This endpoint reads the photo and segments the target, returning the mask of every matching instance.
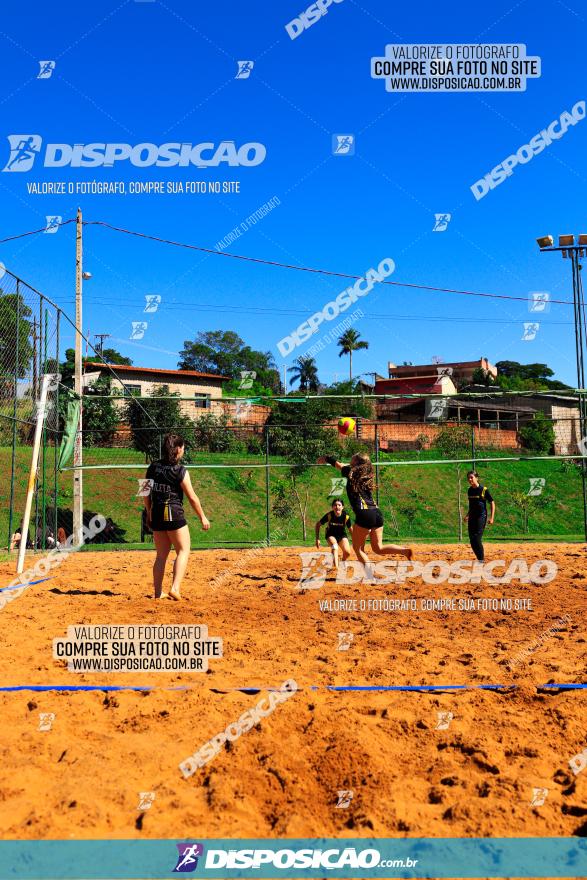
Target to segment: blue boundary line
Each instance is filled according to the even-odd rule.
[[[483,685],[433,685],[351,686],[311,686],[309,690],[325,690],[337,692],[375,692],[379,691],[388,692],[414,692],[480,690],[490,690],[497,691],[510,688],[517,688],[517,685],[485,684]],[[0,692],[15,692],[24,691],[47,692],[53,691],[62,692],[127,691],[184,691],[196,689],[198,685],[188,685],[169,687],[160,687],[148,685],[13,685],[0,687]],[[536,690],[543,689],[576,690],[587,689],[587,683],[549,683],[536,685]],[[246,688],[230,688],[225,692],[260,692],[264,690],[275,691],[280,691],[280,688],[250,687]],[[305,689],[299,688],[300,692]]]
[[[54,576],[49,577],[41,579],[36,581],[30,582],[22,582],[19,584],[13,586],[9,586],[4,588],[0,588],[0,592],[10,591],[24,588],[44,582],[54,578]]]

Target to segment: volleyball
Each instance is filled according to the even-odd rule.
[[[343,436],[347,436],[353,433],[355,429],[356,424],[354,419],[350,417],[343,417],[339,419],[338,426],[338,432]]]

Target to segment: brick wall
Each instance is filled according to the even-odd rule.
[[[379,424],[378,429],[379,440],[381,449],[392,451],[397,451],[421,448],[430,448],[441,430],[446,427],[457,426],[456,422],[450,422],[440,426],[427,423],[407,423]],[[520,449],[517,432],[513,430],[481,428],[474,426],[476,446],[492,446],[504,449]],[[375,442],[375,423],[363,419],[361,423],[360,439]]]

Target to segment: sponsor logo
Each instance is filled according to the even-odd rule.
[[[173,870],[174,873],[186,873],[195,871],[198,864],[198,859],[204,854],[204,848],[202,844],[198,843],[193,844],[189,843],[181,843],[176,845],[178,852],[177,862]]]
[[[51,731],[53,722],[55,719],[55,713],[39,713],[39,724],[38,731]]]
[[[50,234],[54,234],[58,231],[59,227],[62,222],[62,215],[46,215],[46,227],[43,233]]]
[[[313,25],[323,16],[327,14],[328,8],[333,2],[339,3],[343,0],[317,0],[317,2],[309,6],[305,11],[285,25],[285,29],[292,40],[296,39],[302,33]]]
[[[199,168],[216,167],[222,164],[233,166],[252,167],[261,164],[266,156],[266,146],[257,142],[250,142],[237,146],[234,141],[222,141],[217,145],[211,142],[197,144],[187,143],[167,143],[160,145],[145,143],[134,145],[122,143],[46,144],[43,161],[44,167],[55,168],[71,167],[82,168],[112,167],[117,163],[126,161],[138,168],[157,166],[162,168],[195,166]],[[41,149],[42,139],[40,135],[8,135],[11,154],[3,171],[29,171]]]
[[[161,302],[161,295],[145,295],[146,304],[144,309],[144,313],[153,313],[157,311],[158,307]]]
[[[348,651],[354,638],[354,634],[346,632],[338,632],[338,642],[337,651]]]
[[[139,803],[137,809],[139,811],[144,811],[149,810],[156,797],[156,792],[150,791],[148,792],[139,792]]]
[[[539,323],[535,322],[524,322],[524,326],[523,333],[522,338],[521,336],[522,341],[531,341],[535,339],[539,329]]]
[[[355,138],[354,134],[334,134],[332,137],[332,155],[341,155],[350,156],[355,154]]]
[[[237,61],[238,68],[237,73],[235,77],[237,79],[247,79],[249,78],[254,66],[254,61]]]
[[[435,213],[435,220],[432,232],[442,232],[447,230],[451,218],[451,213]]]
[[[53,60],[43,60],[38,62],[40,69],[37,75],[37,79],[46,79],[51,78],[56,66],[56,62]]]
[[[445,730],[449,729],[451,721],[452,721],[454,716],[452,712],[448,711],[438,711],[437,716],[438,720],[435,729],[438,730]]]
[[[42,143],[42,139],[40,135],[9,135],[8,138],[10,150],[9,158],[6,165],[2,170],[5,172],[24,172],[29,171],[32,167],[36,157],[40,151]]]
[[[382,281],[395,271],[395,262],[390,258],[384,258],[379,264],[377,269],[370,269],[351,286],[342,291],[335,299],[327,303],[320,312],[314,314],[306,321],[301,324],[287,336],[280,340],[276,345],[282,357],[286,357],[296,348],[316,333],[321,323],[335,319],[340,313],[345,311],[360,297],[368,295],[376,284]]]
[[[348,809],[350,805],[353,798],[354,794],[353,790],[339,790],[337,792],[338,800],[335,808],[342,809]]]
[[[549,790],[545,788],[533,788],[532,790],[533,792],[532,799],[529,806],[538,807],[544,804],[549,792]]]
[[[547,147],[551,145],[554,140],[558,140],[563,137],[569,128],[585,118],[586,112],[586,101],[578,101],[569,112],[565,111],[546,128],[542,130],[530,139],[529,143],[520,147],[515,154],[510,155],[482,178],[475,182],[470,188],[476,200],[484,198],[490,190],[504,182],[506,178],[512,176],[514,168],[520,164],[526,164]]]

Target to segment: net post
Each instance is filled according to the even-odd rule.
[[[51,374],[45,374],[42,379],[35,431],[31,464],[27,489],[27,493],[23,518],[17,565],[17,572],[19,575],[23,571],[29,525],[39,457],[39,453],[46,407],[48,386],[53,377]]]
[[[59,398],[59,393],[60,379],[57,380],[55,394],[55,411],[56,415],[55,420],[54,445],[54,527],[53,531],[54,533],[55,546],[57,545],[58,521],[58,442],[60,421]],[[60,327],[60,310],[58,309],[56,315],[56,361],[57,367],[59,370]]]
[[[83,395],[82,364],[82,212],[78,209],[76,221],[76,298],[75,341],[75,378],[74,387],[80,401],[78,423],[75,437],[73,483],[73,527],[74,543],[79,546],[83,543],[83,459],[82,436],[83,417],[82,413]]]
[[[16,333],[15,356],[14,385],[13,418],[12,445],[11,470],[10,497],[9,517],[8,540],[7,548],[10,548],[13,526],[14,492],[15,469],[16,459],[16,423],[18,413],[17,406],[18,381],[19,373],[20,313],[20,282],[17,278],[16,285]]]
[[[266,515],[266,536],[267,546],[270,546],[271,541],[270,536],[270,474],[269,451],[270,446],[269,443],[269,427],[266,423],[265,428],[265,463]]]

